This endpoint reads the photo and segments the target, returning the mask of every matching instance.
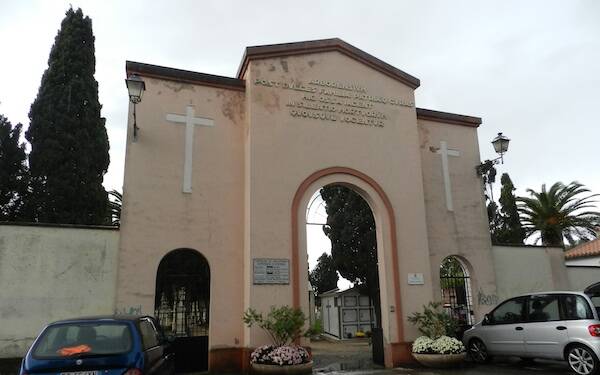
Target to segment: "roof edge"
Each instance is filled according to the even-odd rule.
[[[421,108],[416,108],[417,119],[432,121],[465,126],[478,128],[482,123],[482,119],[478,117],[469,116],[433,110]]]
[[[237,79],[242,79],[251,60],[311,53],[338,51],[364,64],[405,84],[414,89],[420,87],[420,80],[413,76],[338,38],[326,39],[276,44],[246,47],[237,74]]]
[[[95,230],[108,230],[119,231],[120,227],[116,226],[102,225],[94,225],[72,224],[51,223],[35,222],[18,222],[4,221],[0,221],[0,226],[10,226],[29,227],[52,228],[82,229]]]
[[[131,61],[126,61],[126,74],[137,74],[141,76],[164,79],[181,82],[230,89],[241,91],[245,91],[245,81],[240,79],[190,71],[155,65]]]
[[[587,242],[582,243],[569,249],[565,251],[565,259],[574,259],[592,257],[596,257],[600,256],[600,237],[599,237]]]

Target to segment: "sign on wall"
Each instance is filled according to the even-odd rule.
[[[424,277],[423,273],[409,273],[408,276],[408,284],[411,285],[424,285]]]
[[[257,258],[253,258],[253,264],[254,284],[289,284],[289,259]]]

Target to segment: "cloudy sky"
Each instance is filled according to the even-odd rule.
[[[483,117],[483,125],[478,129],[482,159],[495,157],[490,141],[500,130],[512,139],[510,150],[498,172],[509,172],[520,193],[529,187],[538,189],[542,183],[579,181],[600,194],[600,125],[597,114],[600,107],[600,1],[503,0],[493,1],[374,1],[146,1],[22,0],[0,2],[0,111],[14,123],[28,124],[28,110],[36,95],[52,43],[69,4],[80,8],[92,18],[96,44],[96,77],[111,144],[111,165],[104,182],[107,188],[121,190],[128,100],[124,81],[126,60],[130,60],[234,77],[245,46],[338,37],[419,78],[422,86],[416,90],[416,106]]]

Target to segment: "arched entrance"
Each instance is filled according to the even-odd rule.
[[[453,256],[448,256],[442,262],[440,266],[440,282],[442,302],[443,306],[449,314],[457,320],[459,324],[459,330],[458,334],[460,335],[474,323],[473,301],[469,269],[459,257]]]
[[[207,261],[201,254],[194,250],[188,249],[177,249],[164,256],[159,265],[157,272],[155,302],[155,314],[166,334],[175,336],[176,372],[206,371],[208,367],[208,341],[210,289],[210,269]]]
[[[373,368],[374,364],[384,365],[383,342],[377,253],[376,226],[371,208],[361,195],[348,186],[337,184],[322,186],[311,200],[306,216],[307,242],[311,289],[316,291],[316,300],[318,307],[315,312],[311,305],[311,321],[321,322],[322,335],[329,339],[311,344],[316,368],[325,371],[335,370],[340,368],[355,369]],[[348,357],[340,362],[340,349]]]
[[[411,358],[409,344],[404,342],[403,317],[400,295],[399,272],[395,217],[391,203],[383,190],[373,179],[361,172],[346,167],[333,167],[316,172],[309,176],[300,186],[295,194],[292,206],[292,270],[293,300],[294,306],[301,307],[304,311],[308,311],[308,299],[302,298],[308,282],[305,260],[307,255],[305,215],[310,199],[321,187],[336,184],[349,187],[356,192],[367,202],[371,209],[376,222],[377,252],[381,306],[385,306],[381,311],[382,338],[384,359],[387,368]]]

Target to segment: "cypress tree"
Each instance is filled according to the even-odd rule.
[[[68,9],[62,22],[49,56],[48,69],[44,72],[38,94],[30,109],[30,125],[25,137],[31,144],[29,162],[32,179],[32,204],[36,206],[35,217],[38,222],[87,224],[102,224],[107,216],[107,194],[102,183],[109,164],[109,144],[104,119],[100,117],[101,106],[98,99],[98,84],[94,77],[95,67],[94,37],[92,31],[92,21],[79,10]]]
[[[515,188],[508,174],[504,173],[501,177],[501,192],[499,200],[501,207],[501,225],[496,234],[497,242],[503,244],[523,244],[526,237],[526,232],[521,223],[515,195],[514,194]]]
[[[341,276],[352,282],[357,282],[359,291],[368,294],[373,304],[378,324],[381,324],[380,288],[379,284],[377,250],[376,229],[374,217],[369,205],[359,194],[347,187],[339,185],[328,185],[319,190],[324,201],[327,214],[327,223],[323,228],[324,233],[329,237],[332,247],[331,254],[335,267]]]
[[[493,201],[486,195],[486,200],[488,201],[487,208],[488,219],[491,238],[493,244],[499,244],[498,235],[501,228],[501,217],[499,213],[497,204]]]
[[[318,263],[314,270],[309,273],[309,280],[311,284],[315,289],[318,296],[325,292],[333,289],[337,287],[337,283],[339,279],[335,265],[332,257],[326,253],[323,253],[318,259]]]
[[[22,128],[22,124],[18,124],[13,127],[6,117],[0,114],[0,221],[7,221],[24,220],[24,198],[27,194],[28,178],[28,169],[26,163],[26,157],[25,144],[20,142],[20,137]]]

